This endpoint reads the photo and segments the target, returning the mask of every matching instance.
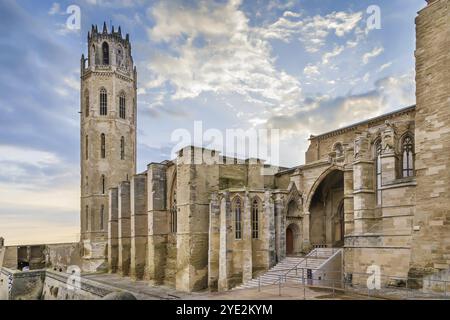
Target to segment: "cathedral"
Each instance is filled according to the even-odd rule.
[[[101,31],[93,26],[88,36],[88,56],[81,59],[81,217],[82,267],[85,272],[99,271],[110,272],[187,292],[204,290],[225,291],[246,283],[289,257],[304,255],[318,248],[332,248],[341,253],[341,268],[346,281],[354,282],[373,265],[379,266],[383,274],[400,277],[441,278],[450,269],[450,54],[450,0],[428,0],[427,6],[419,12],[416,22],[416,104],[352,125],[310,137],[305,164],[290,168],[274,168],[273,175],[262,175],[263,170],[272,167],[261,159],[241,159],[226,157],[213,150],[189,147],[179,150],[176,158],[159,163],[150,163],[144,172],[136,173],[137,70],[133,63],[129,36],[122,37],[121,29],[111,31],[104,25]],[[208,163],[193,160],[206,156],[214,160]]]

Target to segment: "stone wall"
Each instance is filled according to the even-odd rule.
[[[450,197],[450,107],[449,101],[450,83],[450,57],[448,53],[450,46],[450,0],[436,0],[420,11],[416,21],[416,97],[417,101],[415,125],[416,149],[416,161],[417,183],[416,208],[414,216],[414,232],[412,244],[411,276],[418,276],[450,268],[450,213],[449,209]]]

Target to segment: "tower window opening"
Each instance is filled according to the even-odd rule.
[[[101,205],[100,216],[100,230],[104,230],[104,210],[105,212],[104,208],[105,209],[103,204]]]
[[[90,206],[86,205],[85,210],[85,228],[87,232],[89,229],[89,207]]]
[[[105,134],[102,133],[101,136],[101,158],[106,158],[106,149],[105,142],[106,138],[105,140]]]
[[[123,94],[122,92],[119,98],[119,114],[120,118],[125,119],[126,117],[126,100],[124,92]]]
[[[105,175],[102,175],[102,194],[105,194],[106,184],[106,182]]]
[[[103,65],[109,65],[109,46],[107,42],[104,42],[102,45],[103,61]]]
[[[89,107],[90,109],[89,103],[90,105],[89,97],[89,93],[86,89],[85,96],[85,117],[89,117]]]
[[[85,159],[88,160],[89,158],[89,139],[88,135],[86,135],[85,142]]]
[[[120,153],[121,151],[120,156],[121,160],[124,160],[125,158],[125,140],[123,136],[121,137],[120,146]]]
[[[100,91],[100,115],[105,116],[107,115],[107,92],[105,88],[102,88]]]

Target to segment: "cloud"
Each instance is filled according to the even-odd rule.
[[[385,51],[383,47],[375,47],[373,50],[364,54],[362,59],[364,64],[368,64],[369,61],[373,58],[378,56]]]
[[[324,16],[320,15],[311,16],[303,18],[301,14],[295,13],[287,10],[277,21],[269,25],[258,29],[263,38],[268,39],[276,39],[288,42],[295,38],[299,40],[305,45],[305,49],[309,52],[318,52],[325,44],[326,40],[331,33],[338,37],[342,37],[353,32],[357,32],[357,27],[362,19],[363,12],[349,13],[341,11],[337,12],[333,12]]]
[[[376,116],[386,112],[408,106],[414,103],[415,99],[415,85],[413,72],[397,77],[389,77],[383,78],[375,82],[374,89],[360,94],[349,94],[344,96],[332,97],[324,95],[312,98],[305,99],[300,109],[296,112],[289,115],[275,115],[270,118],[268,122],[268,127],[281,129],[285,137],[302,135],[319,134],[327,130],[331,130]]]
[[[318,68],[319,67],[311,64],[309,64],[304,68],[303,72],[306,76],[311,77],[311,76],[320,75],[320,73]]]
[[[329,63],[331,58],[337,57],[339,55],[344,51],[344,47],[342,46],[337,46],[330,52],[325,53],[322,57],[322,64],[326,65],[327,64]]]
[[[55,4],[54,2],[49,10],[48,14],[51,15],[61,14],[61,8],[59,3],[55,2]]]
[[[173,53],[155,54],[150,60],[148,68],[154,76],[152,81],[152,87],[161,87],[169,83],[176,92],[170,97],[175,100],[199,97],[201,93],[210,92],[221,94],[233,93],[243,96],[250,101],[259,101],[278,108],[292,107],[297,104],[301,97],[301,85],[297,79],[284,71],[276,70],[274,57],[272,57],[270,44],[248,25],[248,20],[243,12],[239,8],[240,3],[236,1],[231,1],[225,4],[202,2],[193,8],[187,8],[171,3],[162,3],[154,7],[150,12],[155,22],[154,26],[147,32],[153,41],[170,43]]]

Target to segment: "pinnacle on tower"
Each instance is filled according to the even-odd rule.
[[[108,33],[107,29],[106,22],[104,22],[103,29],[103,31],[101,31],[105,34]]]
[[[118,34],[119,34],[121,38],[122,36],[121,29],[120,25],[118,29]]]
[[[112,29],[111,33],[114,34],[115,33],[115,29],[113,25],[112,28]]]

